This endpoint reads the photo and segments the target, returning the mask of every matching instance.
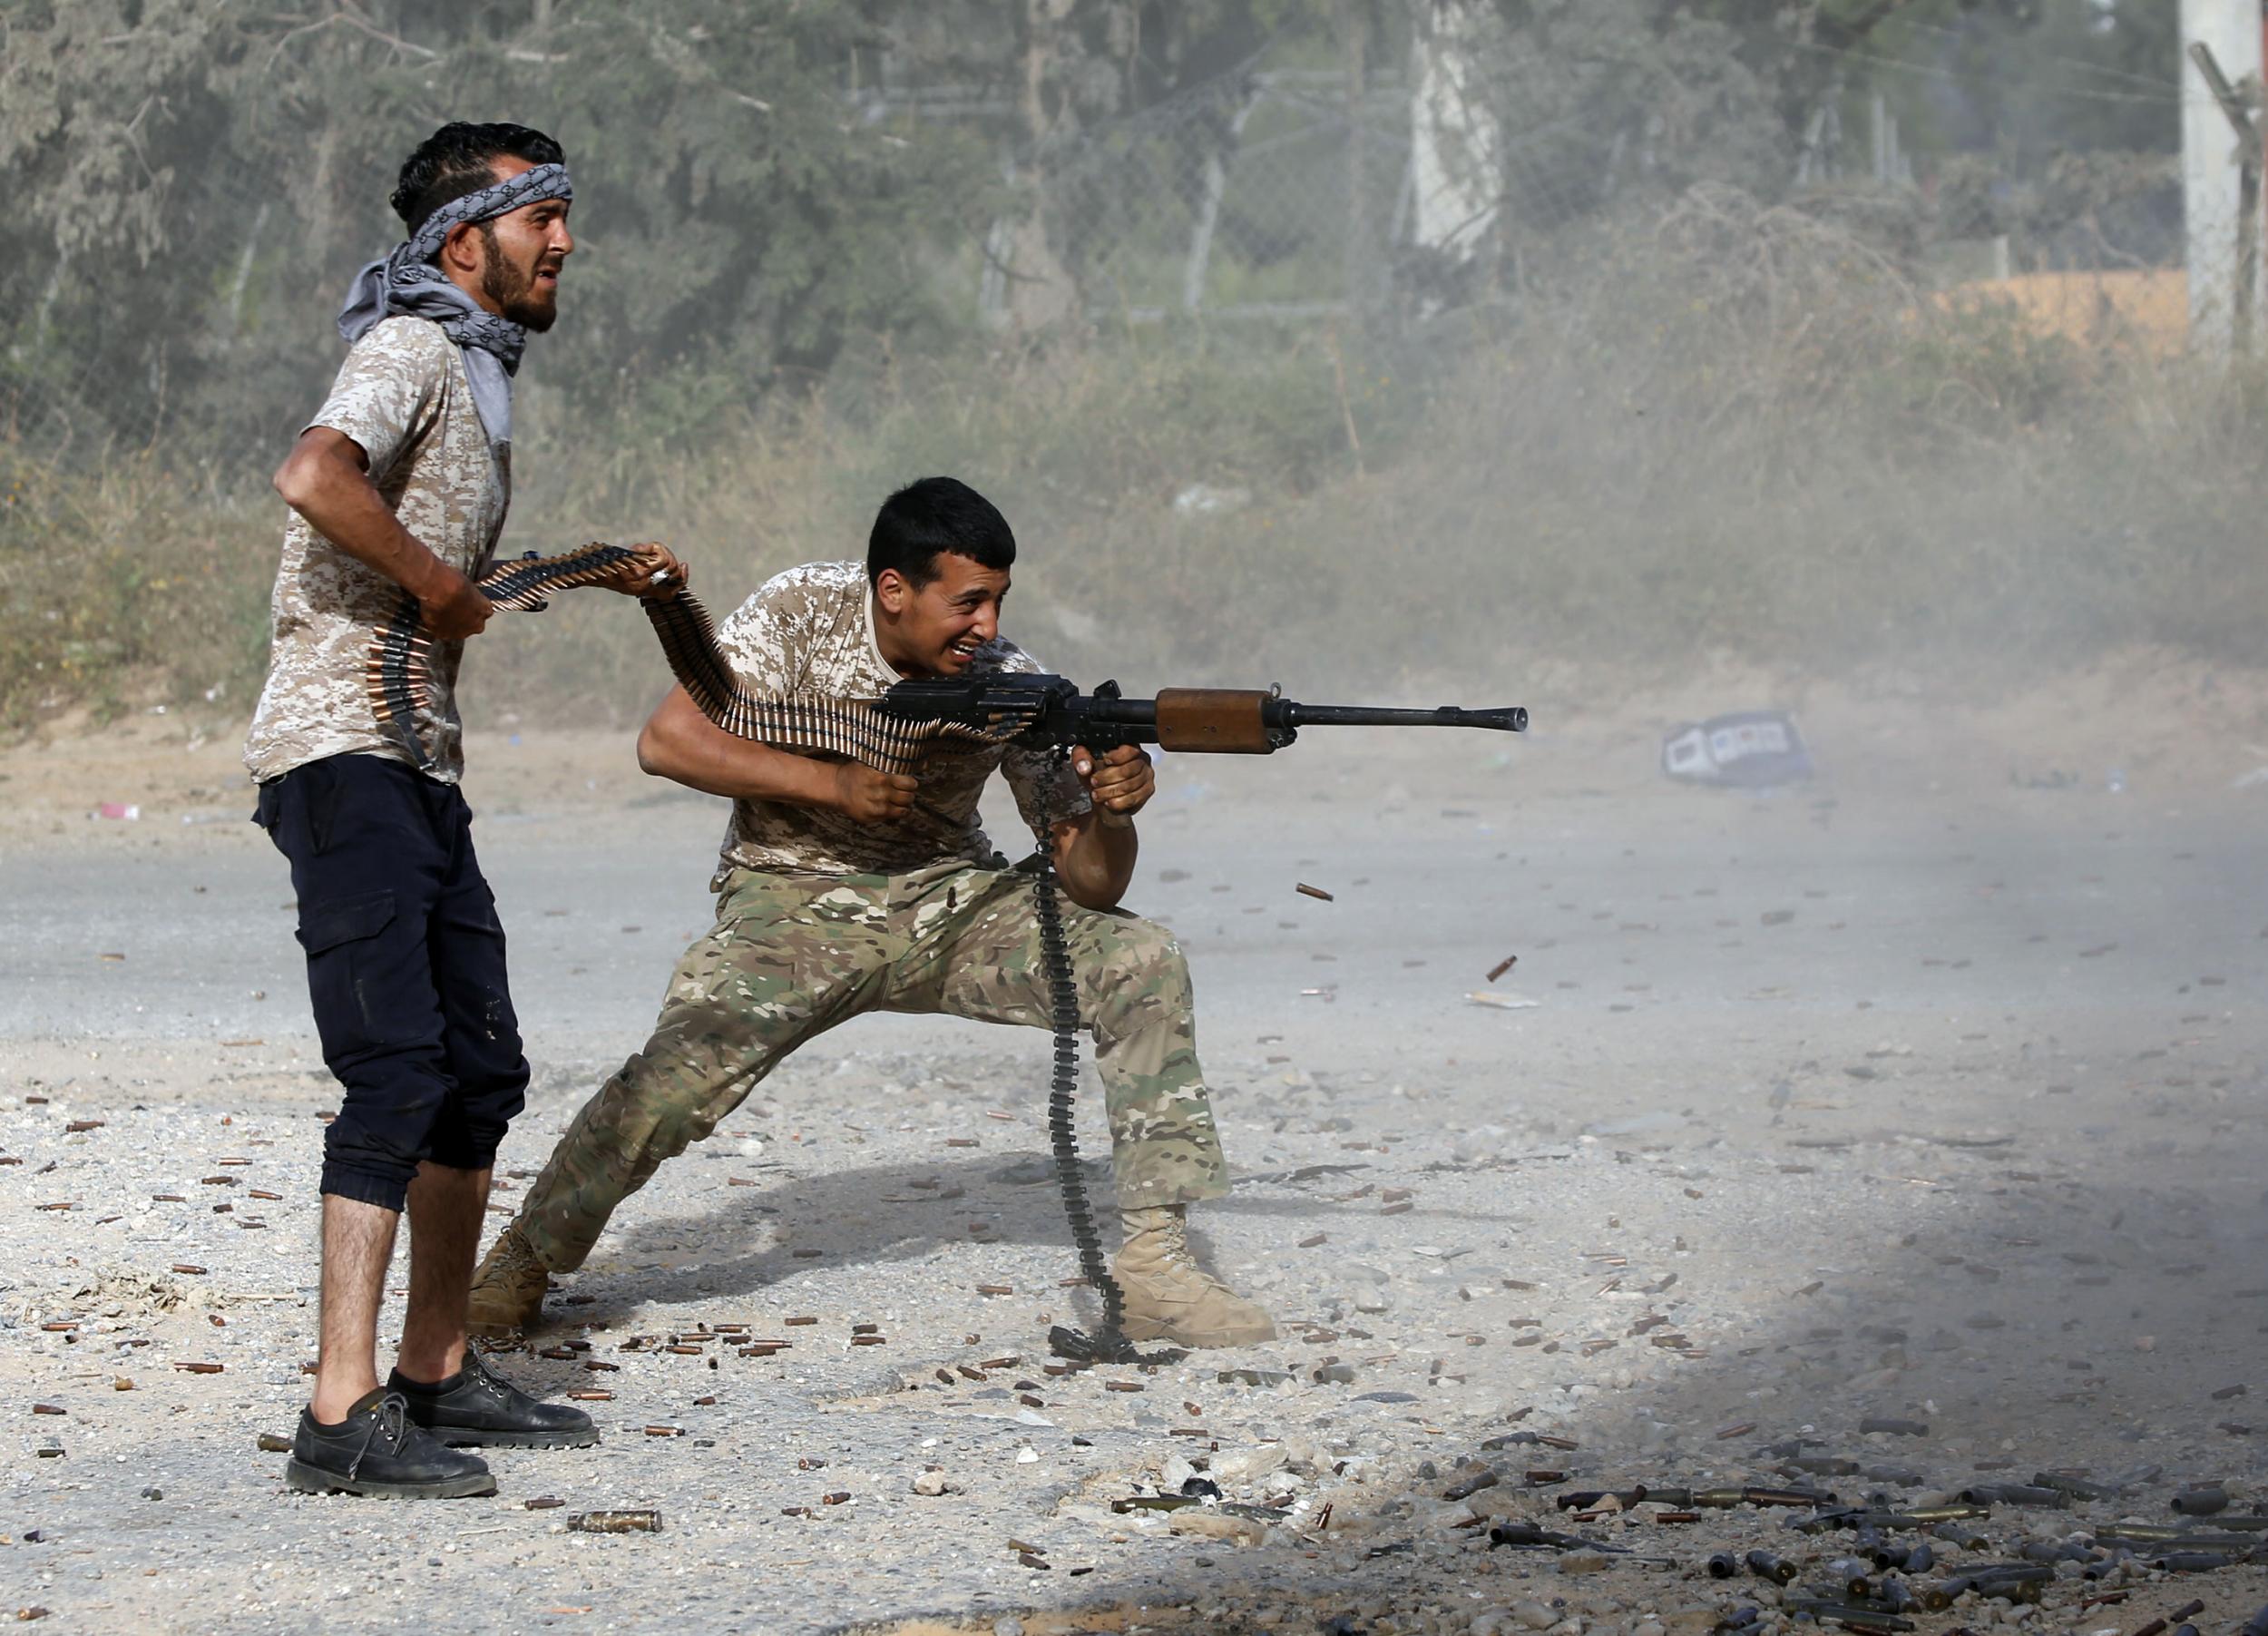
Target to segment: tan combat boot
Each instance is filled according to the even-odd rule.
[[[469,1298],[467,1329],[472,1336],[492,1339],[510,1338],[538,1324],[550,1274],[516,1225],[506,1227],[474,1273]]]
[[[1122,1211],[1127,1239],[1111,1269],[1125,1296],[1123,1330],[1129,1341],[1162,1340],[1188,1347],[1217,1347],[1252,1345],[1276,1338],[1276,1329],[1267,1312],[1238,1296],[1199,1267],[1187,1244],[1185,1207],[1178,1204]]]

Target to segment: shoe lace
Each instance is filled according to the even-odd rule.
[[[406,1396],[398,1392],[388,1392],[372,1408],[363,1437],[347,1470],[350,1478],[358,1474],[360,1465],[374,1445],[383,1445],[383,1452],[389,1455],[398,1453],[406,1436],[408,1406]]]
[[[1188,1243],[1186,1217],[1177,1212],[1167,1217],[1163,1228],[1165,1238],[1164,1254],[1168,1261],[1210,1288],[1226,1291],[1227,1287],[1207,1270],[1198,1260]]]
[[[473,1384],[500,1404],[506,1403],[513,1387],[486,1364],[485,1359],[476,1347],[467,1344],[461,1367]]]

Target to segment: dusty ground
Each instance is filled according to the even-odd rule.
[[[1320,734],[1269,762],[1168,760],[1135,899],[1188,946],[1237,1192],[1200,1216],[1217,1265],[1280,1315],[1279,1343],[1153,1368],[1051,1373],[1044,1329],[1079,1308],[1060,1212],[1041,1173],[1043,1039],[931,1019],[865,1019],[789,1063],[709,1143],[667,1168],[551,1307],[559,1327],[508,1366],[545,1390],[605,1390],[597,1451],[495,1454],[495,1499],[407,1505],[290,1495],[258,1434],[289,1432],[311,1344],[318,1116],[333,1101],[308,1024],[282,864],[248,824],[232,721],[152,718],[0,754],[0,1605],[83,1629],[999,1630],[1700,1631],[1745,1604],[1770,1631],[1792,1616],[1764,1581],[1706,1577],[1712,1550],[1765,1544],[1813,1566],[1852,1547],[1749,1505],[1664,1523],[1659,1504],[1571,1523],[1553,1497],[1577,1489],[1801,1482],[1905,1504],[2055,1469],[2130,1485],[2069,1513],[1994,1506],[1970,1562],[2122,1518],[2166,1524],[2176,1489],[2225,1481],[2235,1514],[2268,1511],[2268,1123],[2262,1120],[2268,906],[2260,858],[2268,685],[2141,656],[1981,708],[1915,683],[1778,696],[1739,676],[1604,711],[1546,708],[1527,742]],[[473,743],[470,792],[508,927],[537,1088],[502,1162],[523,1178],[596,1081],[641,1039],[671,958],[702,924],[717,805],[639,780],[621,736],[526,736],[496,722]],[[2038,1610],[1967,1601],[1917,1623],[2126,1632],[2200,1596],[2199,1630],[2225,1632],[2268,1600],[2268,1569],[2058,1582]],[[1684,715],[1793,701],[1822,764],[1810,786],[1753,798],[1669,786],[1653,769],[1659,730]],[[1633,1561],[1492,1546],[1474,1519],[1530,1518],[1631,1548]],[[1205,1474],[1266,1514],[1114,1512],[1110,1503]],[[656,1507],[660,1534],[566,1532],[572,1514]],[[1926,1422],[1926,1435],[1859,1432],[1867,1415]],[[735,1333],[793,1345],[744,1357]]]

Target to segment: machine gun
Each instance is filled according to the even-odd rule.
[[[1121,746],[1156,744],[1166,750],[1266,755],[1294,742],[1301,728],[1319,726],[1460,727],[1520,732],[1529,725],[1526,708],[1470,709],[1454,706],[1418,709],[1304,704],[1282,698],[1279,691],[1168,688],[1151,699],[1127,699],[1113,681],[1087,694],[1059,675],[1002,672],[958,677],[914,679],[893,685],[878,702],[884,715],[912,723],[946,723],[976,737],[1065,751],[1079,746],[1099,753]]]

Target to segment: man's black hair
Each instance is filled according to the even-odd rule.
[[[938,578],[935,558],[945,552],[966,557],[989,569],[1004,572],[1015,559],[1015,540],[1003,516],[989,501],[960,481],[945,475],[919,479],[890,495],[878,513],[869,537],[866,569],[871,586],[885,570],[894,570],[917,590]]]
[[[441,127],[417,147],[403,165],[389,203],[414,235],[438,208],[494,182],[494,161],[507,156],[522,158],[535,165],[564,162],[563,152],[553,139],[539,131],[516,124],[454,122]]]

